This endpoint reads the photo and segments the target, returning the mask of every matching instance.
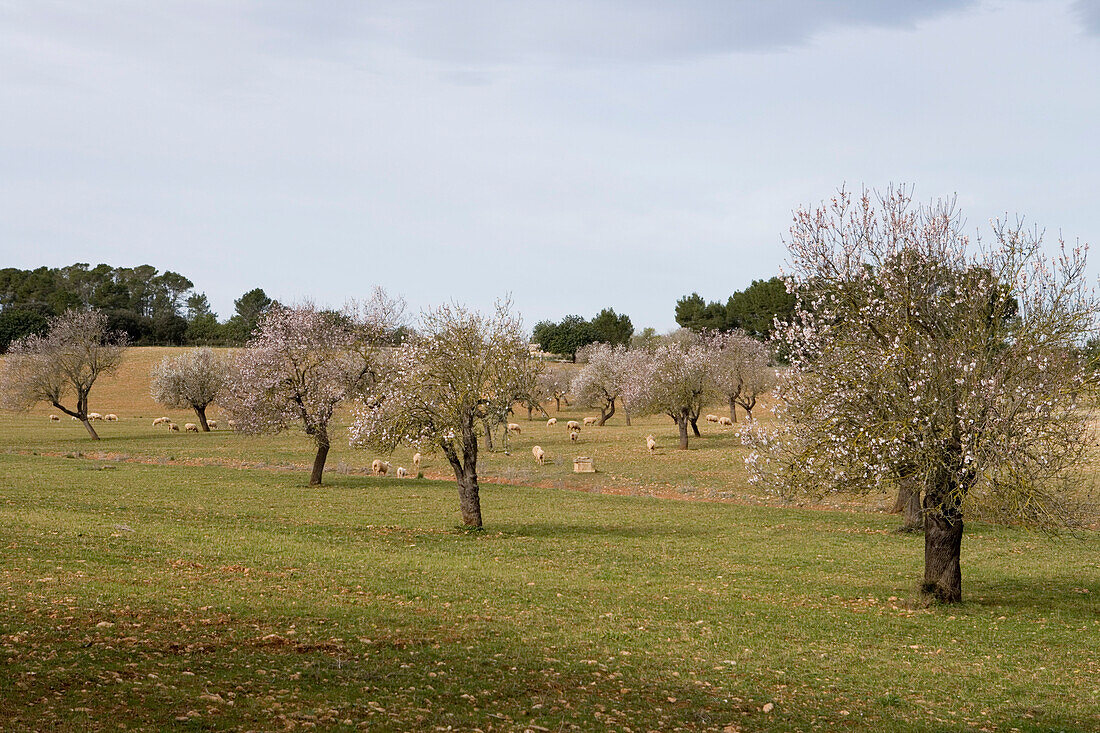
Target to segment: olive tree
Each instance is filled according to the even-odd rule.
[[[230,371],[230,358],[207,347],[200,347],[175,356],[165,356],[152,371],[150,389],[151,396],[157,402],[166,406],[192,408],[195,412],[203,431],[210,431],[205,410],[223,394]]]
[[[108,330],[106,313],[96,310],[70,310],[49,320],[46,335],[33,334],[12,342],[0,376],[0,392],[5,408],[25,411],[37,403],[45,402],[80,421],[94,441],[100,439],[89,419],[89,394],[98,376],[113,373],[120,366],[127,343],[125,334]]]
[[[457,305],[444,305],[423,315],[418,335],[394,351],[390,368],[357,410],[350,432],[350,443],[356,446],[373,446],[388,452],[407,442],[423,452],[441,451],[452,467],[458,487],[460,510],[464,526],[480,528],[482,523],[477,471],[479,423],[491,425],[502,421],[530,377],[530,354],[519,317],[510,312],[508,302],[498,303],[493,315],[484,316]]]
[[[945,603],[962,601],[960,554],[964,516],[983,513],[1050,528],[1077,521],[1073,467],[1083,457],[1090,437],[1084,401],[1096,375],[1077,355],[1079,343],[1096,329],[1097,301],[1085,283],[1085,250],[1063,246],[1053,259],[1044,256],[1038,232],[995,221],[989,241],[972,247],[952,202],[915,206],[906,190],[893,190],[854,197],[844,191],[815,210],[797,210],[789,239],[791,288],[800,298],[793,320],[780,331],[791,352],[791,369],[780,390],[779,431],[749,437],[757,448],[747,457],[754,477],[782,491],[878,491],[904,484],[918,495],[925,528],[925,565],[922,592]]]
[[[224,405],[239,431],[254,434],[279,432],[295,425],[299,425],[317,446],[309,484],[320,485],[331,442],[329,425],[336,408],[343,403],[370,390],[379,377],[385,360],[380,345],[399,323],[404,307],[403,301],[390,299],[380,288],[366,304],[352,304],[340,312],[322,310],[309,303],[294,307],[273,305],[261,315],[251,338],[238,353],[228,379]]]

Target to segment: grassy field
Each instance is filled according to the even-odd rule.
[[[486,532],[458,530],[454,481],[376,479],[355,473],[376,456],[338,446],[323,488],[306,487],[309,445],[297,434],[252,439],[226,432],[182,435],[153,431],[140,373],[158,356],[153,349],[132,351],[127,367],[137,386],[108,382],[91,407],[121,414],[122,422],[102,425],[104,440],[94,444],[76,423],[49,424],[42,413],[0,417],[0,730],[170,729],[575,730],[1100,730],[1100,534],[1053,538],[1010,527],[969,522],[963,547],[965,605],[922,607],[915,592],[923,557],[922,538],[895,534],[896,518],[881,513],[775,506],[746,484],[737,436],[713,428],[686,453],[673,450],[674,428],[668,419],[584,431],[579,447],[540,423],[526,423],[510,454],[489,453],[485,472],[509,483],[485,483],[482,490]],[[572,475],[571,456],[593,455],[601,474]],[[537,473],[528,449],[537,441],[557,460]],[[640,438],[657,430],[663,449],[649,457]],[[671,501],[646,494],[717,498],[723,501]],[[437,458],[427,464],[429,475],[446,475]]]

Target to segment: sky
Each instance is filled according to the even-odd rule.
[[[792,210],[826,199],[837,189],[910,184],[918,200],[953,195],[974,231],[998,216],[1024,217],[1056,237],[1100,244],[1100,0],[986,2],[975,0],[676,0],[265,1],[195,0],[191,2],[0,0],[0,267],[149,264],[188,275],[223,319],[233,313],[233,299],[256,286],[287,304],[307,298],[329,306],[368,296],[376,284],[407,299],[412,313],[449,300],[485,310],[507,295],[528,324],[576,313],[589,318],[606,306],[631,316],[635,327],[673,328],[675,300],[693,290],[714,301],[781,271]],[[1090,269],[1100,274],[1100,251]]]

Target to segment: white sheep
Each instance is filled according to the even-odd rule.
[[[712,423],[719,423],[719,416],[712,414],[707,414],[705,417],[706,421]]]
[[[540,446],[536,445],[532,449],[532,453],[538,465],[544,465],[545,453],[543,449]]]
[[[214,419],[209,419],[207,422],[209,428],[213,430],[218,428],[218,421]]]
[[[507,431],[512,432],[519,434],[521,433],[521,425],[514,423],[507,423]]]
[[[52,414],[48,417],[51,422],[60,422],[60,418],[58,415]]]
[[[199,426],[193,423],[186,423],[183,430],[190,432],[199,432]]]
[[[380,476],[386,476],[391,466],[391,464],[380,459],[373,459],[371,466],[372,474]]]
[[[647,448],[650,453],[654,452],[657,444],[655,439],[653,435],[648,435],[646,438],[646,442]]]
[[[87,419],[90,421],[97,421],[102,420],[102,416],[100,413],[92,412],[87,414]]]
[[[570,440],[573,442],[579,442],[579,430],[571,430],[570,433]]]
[[[396,474],[398,478],[405,478],[408,476],[408,472],[406,468],[399,465],[396,470]]]
[[[557,418],[549,418],[547,421],[547,427],[551,427],[557,424]]]
[[[595,425],[598,421],[598,417],[584,417],[583,420],[583,425],[586,426]]]
[[[103,416],[103,420],[110,422],[115,422],[119,420],[118,415],[110,413]]]
[[[172,432],[179,432],[180,430],[179,426],[177,424],[169,422],[168,425],[168,430]]]
[[[581,424],[574,420],[569,420],[566,425],[570,431],[579,431],[581,428]]]
[[[731,418],[724,416],[719,419],[719,424],[723,426],[732,426],[733,424]]]
[[[412,457],[412,461],[415,475],[419,476],[420,472],[421,462],[422,457],[420,453],[416,452]]]
[[[152,421],[152,426],[155,427],[163,423],[166,424],[171,422],[168,417],[157,417]]]

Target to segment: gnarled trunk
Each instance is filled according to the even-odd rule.
[[[615,412],[615,401],[613,399],[609,401],[605,401],[604,407],[601,407],[601,416],[597,423],[598,426],[603,426],[609,418],[613,416]]]
[[[679,448],[685,451],[688,447],[688,431],[689,415],[687,410],[683,410],[676,419],[679,431]]]
[[[729,399],[729,404],[730,418],[732,422],[737,422],[737,418],[736,405],[737,407],[736,397],[732,396]]]
[[[330,446],[327,430],[321,429],[316,436],[317,449],[309,483],[312,486],[321,485],[323,471],[329,450]],[[206,429],[205,422],[204,423],[204,429]]]
[[[963,525],[961,510],[961,499],[938,502],[926,495],[924,500],[925,542],[925,570],[921,593],[943,603],[957,603],[962,601],[961,566],[960,562]]]
[[[691,416],[689,420],[694,436],[701,437],[701,433],[698,427],[697,420],[698,422],[698,416]]]
[[[445,442],[442,447],[455,473],[459,494],[461,516],[464,526],[474,528],[482,528],[482,519],[476,469],[477,463],[477,439],[472,420],[463,430],[462,457],[458,455],[453,441]]]
[[[910,477],[905,477],[899,480],[898,491],[894,504],[889,511],[893,514],[903,514],[903,523],[898,532],[917,532],[923,528],[923,514],[921,504],[921,492],[919,484]]]
[[[198,418],[202,431],[209,432],[210,430],[207,420],[206,413],[206,405],[202,406],[193,406]]]

